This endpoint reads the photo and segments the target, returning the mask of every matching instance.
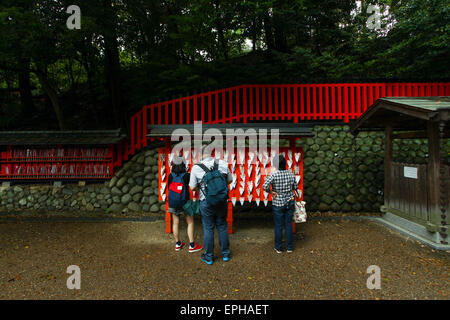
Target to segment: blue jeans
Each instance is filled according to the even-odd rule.
[[[282,230],[284,225],[285,230],[286,242],[286,250],[293,250],[293,228],[292,230],[293,215],[295,208],[295,204],[293,199],[285,205],[281,207],[274,206],[272,207],[274,216],[275,228],[275,247],[277,250],[281,250],[282,244],[282,236],[283,232]]]
[[[214,256],[214,228],[217,227],[219,238],[219,245],[220,243],[222,257],[228,257],[230,253],[229,245],[228,226],[226,219],[227,203],[220,207],[210,207],[205,200],[200,201],[200,212],[202,217],[202,221],[204,232],[204,246],[205,252],[202,257],[209,261],[213,260]]]

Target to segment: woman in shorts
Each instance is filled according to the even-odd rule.
[[[179,228],[180,216],[184,214],[186,218],[187,226],[187,232],[189,240],[189,252],[196,252],[202,250],[202,246],[198,244],[194,241],[194,217],[190,215],[183,210],[183,206],[189,199],[190,194],[189,191],[189,185],[190,175],[186,169],[186,163],[184,157],[176,157],[173,161],[171,172],[168,178],[169,194],[169,207],[168,212],[172,214],[173,226],[173,234],[176,242],[175,249],[176,251],[180,251],[186,244],[179,239]]]

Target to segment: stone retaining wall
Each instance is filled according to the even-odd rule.
[[[309,211],[358,212],[378,212],[383,200],[384,166],[384,134],[380,132],[362,133],[356,138],[350,134],[348,126],[330,126],[316,125],[313,129],[315,137],[298,140],[296,145],[304,147],[304,197]],[[0,214],[21,212],[48,213],[99,213],[134,212],[141,215],[154,214],[164,214],[165,206],[163,202],[158,200],[158,175],[157,148],[140,151],[119,169],[111,180],[101,184],[89,184],[81,186],[76,183],[65,183],[60,187],[54,187],[51,183],[39,185],[34,184],[22,185],[13,184],[8,188],[0,188]],[[402,162],[417,163],[426,163],[427,153],[427,140],[394,140],[394,160]],[[263,214],[271,211],[261,203],[259,209],[254,202],[243,206],[238,204],[235,209],[235,213],[253,211],[257,211]],[[450,141],[446,141],[447,155],[450,150]]]

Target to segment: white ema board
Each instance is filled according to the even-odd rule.
[[[407,178],[418,179],[418,168],[414,167],[412,167],[404,166],[404,177]]]

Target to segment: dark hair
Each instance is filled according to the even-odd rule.
[[[279,170],[286,170],[286,160],[284,156],[283,155],[279,155],[274,158],[274,163],[275,167]]]
[[[172,165],[171,172],[176,173],[183,173],[187,172],[186,168],[186,164],[183,157],[175,157],[173,160]]]
[[[171,170],[171,172],[176,173],[185,173],[186,171],[186,165],[183,163],[179,163],[181,164],[173,164]]]

